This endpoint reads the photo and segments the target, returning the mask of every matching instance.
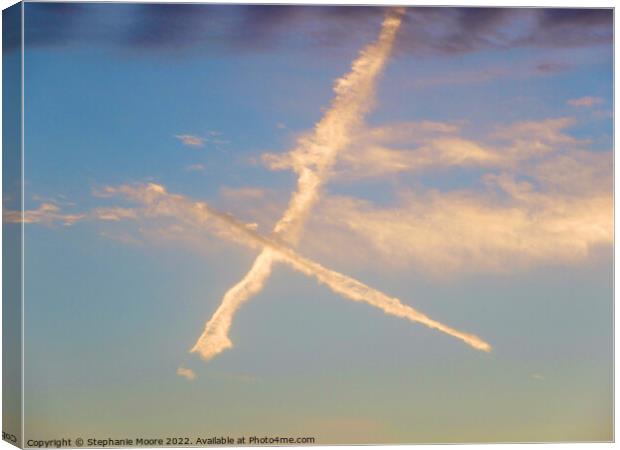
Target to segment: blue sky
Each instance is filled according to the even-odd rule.
[[[347,137],[294,251],[402,301],[441,322],[485,339],[494,349],[483,353],[445,334],[345,299],[285,264],[276,264],[263,289],[236,313],[230,332],[233,347],[206,361],[190,350],[227,290],[247,272],[259,250],[218,230],[192,222],[191,202],[200,201],[247,224],[260,235],[270,236],[296,187],[298,164],[287,159],[333,107],[334,81],[348,73],[360,50],[378,38],[386,8],[26,3],[25,10],[26,433],[31,439],[80,434],[87,436],[253,434],[315,436],[318,444],[495,441],[610,440],[612,435],[612,47],[610,10],[408,8],[369,95],[375,102]],[[191,371],[195,380],[176,375],[179,366]]]

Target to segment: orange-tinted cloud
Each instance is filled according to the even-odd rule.
[[[193,147],[203,147],[205,143],[205,138],[198,136],[187,134],[183,134],[179,135],[174,135],[183,145]]]
[[[190,369],[181,366],[181,367],[178,368],[176,373],[180,376],[188,380],[188,381],[192,381],[196,379],[197,377],[194,371]]]
[[[26,210],[22,212],[17,210],[9,210],[5,209],[3,212],[3,221],[6,223],[24,223],[28,224],[39,223],[50,224],[57,223],[61,223],[66,226],[70,226],[85,218],[85,214],[75,214],[63,213],[57,204],[49,202],[39,204],[41,205],[35,210]]]
[[[572,99],[567,100],[567,104],[574,107],[586,107],[586,108],[601,104],[605,101],[599,97],[587,96],[578,98]]]

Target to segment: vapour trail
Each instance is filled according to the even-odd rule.
[[[287,245],[273,238],[263,236],[230,215],[219,212],[203,202],[195,202],[183,196],[168,193],[163,186],[151,183],[141,187],[124,186],[106,189],[109,194],[120,193],[147,206],[144,212],[146,216],[165,216],[177,218],[192,226],[201,225],[209,229],[215,225],[217,234],[252,247],[268,249],[270,253],[268,258],[282,261],[294,269],[317,280],[335,292],[348,299],[367,303],[382,310],[387,314],[410,320],[438,330],[463,341],[472,347],[487,352],[491,350],[491,345],[475,335],[460,331],[434,320],[413,308],[404,304],[397,298],[389,296],[351,277],[329,269],[320,264],[300,255]]]
[[[294,246],[298,241],[309,212],[319,199],[320,190],[336,160],[337,154],[349,144],[354,132],[361,124],[364,116],[372,107],[376,81],[384,66],[391,51],[396,34],[400,26],[403,12],[403,8],[395,8],[389,12],[384,20],[378,40],[361,51],[348,74],[336,81],[334,88],[336,95],[329,109],[316,125],[311,135],[300,138],[296,148],[286,156],[286,164],[294,169],[298,175],[297,187],[291,198],[287,209],[274,228],[274,233]],[[255,260],[249,272],[225,294],[220,305],[206,325],[204,330],[191,351],[199,353],[203,359],[208,360],[233,345],[228,334],[235,313],[245,301],[262,290],[265,282],[271,273],[275,253],[266,246]]]

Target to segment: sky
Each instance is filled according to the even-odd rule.
[[[39,439],[78,435],[97,437],[252,435],[314,437],[317,444],[542,441],[607,441],[612,439],[612,10],[353,7],[25,3],[24,215],[5,206],[5,226],[25,226],[25,438]],[[5,44],[7,52],[17,51],[19,40]]]

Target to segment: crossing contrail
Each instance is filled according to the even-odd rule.
[[[340,151],[348,146],[355,131],[362,123],[364,115],[372,108],[376,82],[389,56],[402,19],[403,8],[395,8],[389,12],[384,20],[378,39],[361,51],[348,74],[336,81],[334,88],[336,95],[329,108],[320,121],[316,124],[312,133],[299,139],[297,147],[283,158],[279,158],[271,165],[291,168],[298,173],[297,186],[282,217],[275,225],[274,232],[278,237],[292,245],[297,244],[305,222],[311,209],[318,201],[321,189]],[[267,245],[257,257],[248,273],[236,284],[226,292],[220,305],[206,325],[204,331],[191,350],[200,354],[203,359],[208,360],[233,345],[228,334],[234,315],[243,303],[262,290],[265,282],[271,273],[274,257],[274,251]]]
[[[261,235],[242,222],[227,214],[219,212],[203,202],[197,202],[180,195],[168,193],[163,186],[151,183],[146,185],[130,186],[126,185],[107,189],[108,194],[120,193],[145,205],[144,214],[148,216],[162,216],[176,218],[194,226],[199,225],[208,228],[215,227],[214,232],[254,248],[261,248],[268,251],[269,265],[263,266],[269,270],[272,261],[277,260],[284,262],[295,270],[315,279],[340,295],[354,301],[364,302],[382,310],[387,314],[406,319],[440,331],[461,340],[472,347],[487,352],[491,350],[491,346],[478,336],[460,331],[437,321],[409,306],[402,303],[398,298],[392,297],[353,278],[330,269],[299,254],[288,245],[274,238]],[[217,343],[225,346],[227,341]],[[256,288],[250,284],[249,290]],[[217,339],[223,335],[213,335]],[[206,355],[213,356],[212,352]],[[254,264],[260,269],[260,265]],[[262,275],[261,271],[256,274]]]

